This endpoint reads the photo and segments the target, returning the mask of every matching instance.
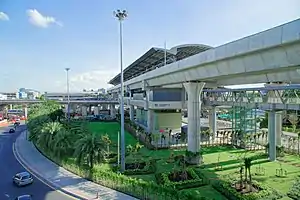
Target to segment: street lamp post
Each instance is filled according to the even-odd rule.
[[[121,85],[120,105],[121,123],[121,172],[124,172],[125,170],[125,142],[124,123],[124,92],[123,73],[123,40],[122,25],[122,21],[127,17],[127,13],[126,10],[118,10],[114,12],[114,16],[119,20],[119,24],[120,50],[120,56],[121,80],[120,79]]]
[[[65,68],[67,81],[67,107],[68,105],[67,110],[67,117],[69,123],[70,120],[70,100],[69,85],[69,72],[70,68]]]

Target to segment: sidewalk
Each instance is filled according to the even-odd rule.
[[[98,199],[105,200],[137,200],[130,196],[114,190],[105,187],[84,179],[72,173],[57,165],[43,156],[35,147],[32,143],[26,140],[26,132],[23,132],[17,139],[15,143],[14,150],[16,155],[23,164],[35,175],[40,178],[45,182],[50,185],[70,195],[80,199],[96,199],[97,192],[99,192],[99,196]]]

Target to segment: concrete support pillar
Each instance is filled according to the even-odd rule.
[[[116,115],[115,105],[111,104],[110,107],[110,115],[113,119],[114,117],[115,119]],[[121,107],[121,106],[120,105],[120,107]]]
[[[129,105],[129,109],[130,113],[129,112],[130,116],[130,121],[134,121],[134,106],[133,105]]]
[[[150,90],[148,87],[146,90],[146,104],[144,108],[146,110],[150,109],[149,108],[150,94]]]
[[[102,110],[108,110],[108,105],[107,104],[103,104],[102,106]]]
[[[28,112],[28,109],[26,105],[24,108],[24,116],[27,121]]]
[[[87,107],[86,106],[82,106],[81,108],[82,116],[87,116]]]
[[[183,84],[188,95],[188,103],[187,108],[188,106],[188,151],[194,152],[195,153],[200,151],[200,143],[201,139],[200,130],[200,117],[201,107],[200,94],[205,84],[206,83],[200,82],[202,83],[194,82],[189,82]],[[201,162],[200,157],[199,158],[196,162]]]
[[[270,161],[275,161],[276,159],[276,126],[276,112],[273,110],[269,112],[268,121],[268,133],[269,151],[269,157]]]
[[[99,108],[100,107],[96,106],[94,108],[94,115],[98,116],[99,114]]]
[[[65,118],[68,118],[68,114],[69,110],[68,104],[66,104],[65,107]]]
[[[281,139],[282,131],[282,111],[276,111],[278,112],[273,111],[275,112],[275,116],[274,121],[275,119],[276,126],[274,131],[275,131],[276,144],[277,146],[281,146],[282,137]],[[270,129],[271,123],[270,125],[271,122],[269,117],[268,120],[268,129]],[[270,113],[269,111],[269,115],[270,117]],[[268,131],[269,133],[270,135],[270,131]]]
[[[147,113],[147,131],[148,133],[152,133],[154,128],[154,114],[153,112],[155,111],[151,110],[148,110]]]
[[[216,107],[214,106],[213,105],[212,109],[211,109],[208,117],[209,121],[209,128],[211,129],[212,135],[212,140],[214,141],[216,135],[217,129],[217,122]]]
[[[276,112],[275,116],[276,126],[275,132],[276,136],[276,144],[277,146],[281,146],[281,142],[282,138],[281,139],[282,131],[282,115],[283,117],[282,111],[278,111],[280,112]]]
[[[13,109],[13,105],[11,103],[9,109],[12,110]]]

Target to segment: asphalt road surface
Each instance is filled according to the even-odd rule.
[[[19,172],[26,171],[19,163],[14,156],[12,149],[12,146],[16,139],[25,127],[24,125],[20,125],[15,133],[10,134],[10,133],[5,132],[10,128],[6,127],[0,127],[0,200],[13,200],[20,195],[29,194],[33,195],[33,200],[74,200],[74,199],[54,190],[36,178],[34,176],[34,183],[31,185],[20,187],[15,186],[12,182],[12,178],[15,174]]]

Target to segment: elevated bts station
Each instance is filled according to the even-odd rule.
[[[136,107],[135,111],[136,113],[136,122],[147,131],[151,133],[157,132],[160,130],[170,129],[175,132],[180,130],[182,117],[181,111],[182,107],[182,102],[185,98],[185,94],[181,87],[177,88],[175,87],[168,88],[155,87],[151,88],[144,89],[140,88],[132,90],[126,90],[127,101],[125,103],[130,106],[130,116],[133,121],[133,107]],[[190,45],[182,45],[174,47],[169,50],[167,50],[160,48],[152,48],[124,70],[124,81],[127,81],[133,78],[166,65],[186,58],[197,54],[212,48],[211,46],[196,44],[192,44]],[[114,85],[118,85],[120,82],[120,73],[108,83]]]
[[[268,125],[270,160],[276,160],[276,144],[280,143],[281,132],[282,110],[300,110],[300,101],[298,95],[290,96],[285,94],[295,94],[295,90],[299,90],[300,85],[292,86],[300,83],[300,19],[267,30],[214,48],[206,45],[182,45],[167,50],[153,47],[124,70],[124,78],[125,102],[130,108],[130,118],[138,124],[150,133],[156,133],[162,129],[181,130],[181,110],[187,108],[188,122],[187,139],[188,151],[199,152],[201,140],[200,125],[201,107],[205,106],[209,111],[209,127],[213,133],[212,137],[217,136],[216,113],[218,106],[240,107],[234,116],[240,116],[250,110],[263,109],[269,113],[269,121]],[[265,88],[252,89],[258,96],[253,95],[249,98],[249,93],[241,90],[219,89],[231,85],[265,83]],[[108,89],[108,93],[117,98],[120,93],[120,73],[108,83],[115,86]],[[236,131],[234,127],[238,127],[239,131],[247,132],[250,128],[257,132],[256,123],[248,129],[249,125],[242,126],[241,120],[235,119],[232,124],[232,130]],[[134,120],[134,113],[136,113],[136,119]]]

